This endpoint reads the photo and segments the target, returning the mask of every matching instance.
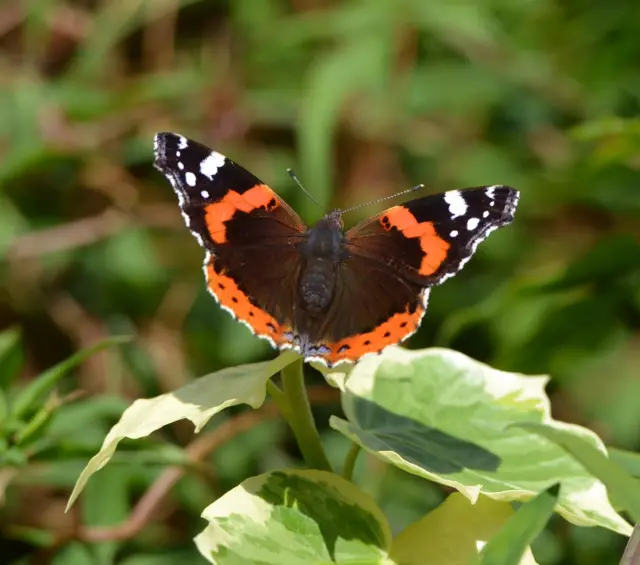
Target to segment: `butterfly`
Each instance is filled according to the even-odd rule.
[[[418,198],[390,208],[344,231],[341,210],[330,212],[309,229],[294,210],[269,187],[251,173],[218,152],[178,134],[165,132],[155,135],[155,166],[167,177],[176,192],[181,211],[189,229],[206,252],[204,269],[208,290],[223,308],[279,350],[294,348],[308,361],[318,361],[330,367],[343,362],[356,362],[365,355],[382,351],[385,347],[402,342],[417,330],[427,309],[429,290],[459,272],[490,232],[512,222],[519,197],[517,189],[502,185],[467,188]]]

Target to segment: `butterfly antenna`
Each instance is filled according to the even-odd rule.
[[[350,208],[341,211],[342,214],[356,210],[370,205],[375,204],[399,197],[416,191],[425,187],[422,183],[411,188],[394,194],[371,201],[359,204]]]
[[[307,191],[297,177],[292,169],[288,168],[287,171],[290,176],[292,179],[297,185],[310,199],[313,202],[319,207],[322,208],[322,207],[319,202],[315,199],[309,191]]]

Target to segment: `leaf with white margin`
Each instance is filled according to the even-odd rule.
[[[391,544],[391,534],[385,517],[372,499],[352,483],[335,474],[317,470],[284,470],[263,474],[246,480],[206,508],[201,516],[210,523],[194,540],[203,556],[216,565],[287,565],[336,563],[346,565],[394,565],[387,552]]]
[[[640,481],[633,477],[603,453],[592,445],[567,423],[565,428],[556,426],[552,427],[539,424],[518,424],[523,428],[546,437],[559,445],[569,452],[589,470],[592,474],[600,479],[607,487],[611,499],[618,503],[618,507],[625,509],[636,523],[640,523]]]
[[[349,373],[352,369],[354,365],[343,363],[335,367],[330,368],[322,363],[315,361],[308,363],[315,369],[322,374],[329,385],[340,390],[341,392],[345,392],[345,383]]]
[[[145,437],[164,426],[183,419],[188,419],[194,423],[196,433],[217,413],[231,406],[247,404],[254,408],[260,407],[266,398],[266,384],[269,378],[300,356],[289,349],[273,360],[228,368],[199,378],[175,391],[152,398],[136,400],[122,415],[119,421],[108,433],[99,452],[91,459],[80,475],[69,499],[67,509],[73,504],[84,487],[90,476],[104,466],[113,455],[119,442],[124,438],[137,439]]]
[[[463,563],[472,563],[486,543],[502,528],[515,513],[510,503],[497,501],[481,495],[474,505],[460,493],[453,493],[437,508],[398,534],[393,541],[391,555],[395,562],[405,565],[459,565]],[[536,561],[529,549],[517,565],[536,565]]]
[[[411,351],[400,348],[388,348],[382,355],[363,359],[349,374],[343,396],[343,407],[349,421],[332,416],[330,425],[374,455],[408,472],[457,489],[473,502],[482,493],[497,500],[527,501],[557,481],[563,484],[556,510],[572,523],[585,526],[602,526],[625,535],[630,535],[631,526],[617,514],[608,499],[605,486],[559,446],[535,433],[512,426],[517,423],[538,423],[566,427],[551,417],[549,400],[544,391],[548,377],[532,377],[497,370],[454,351],[439,348]],[[573,425],[572,430],[605,454],[605,446],[594,432]]]

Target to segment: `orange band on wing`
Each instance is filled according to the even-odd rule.
[[[207,283],[208,288],[222,306],[232,311],[237,318],[247,323],[256,334],[269,338],[278,345],[286,342],[283,336],[283,329],[276,319],[263,310],[252,304],[249,297],[241,290],[233,279],[223,273],[216,272],[213,266],[214,259],[210,259],[206,267]]]
[[[318,346],[324,346],[328,351],[312,355],[320,357],[330,366],[343,361],[355,362],[367,353],[379,353],[388,346],[399,344],[415,332],[418,328],[426,309],[420,303],[412,313],[409,309],[403,313],[397,313],[369,332],[349,337],[336,342],[318,344]]]
[[[383,227],[387,231],[394,227],[400,231],[406,238],[419,238],[421,249],[424,253],[419,270],[419,274],[427,276],[434,274],[446,259],[451,245],[438,235],[432,221],[418,222],[414,215],[405,207],[397,206],[388,210],[385,215],[381,217],[380,222]]]
[[[213,242],[218,243],[227,243],[225,222],[231,219],[237,211],[248,213],[259,208],[263,208],[269,211],[275,209],[279,204],[278,199],[273,191],[267,186],[263,184],[259,184],[241,194],[235,191],[231,190],[219,201],[205,207],[205,220],[209,234]]]

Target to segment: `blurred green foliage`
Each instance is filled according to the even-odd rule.
[[[640,125],[640,19],[634,2],[560,1],[337,0],[129,1],[7,2],[0,7],[0,313],[3,326],[22,329],[21,346],[11,345],[17,334],[1,334],[2,390],[11,390],[20,367],[20,389],[50,367],[109,335],[135,334],[135,343],[97,353],[57,384],[66,395],[78,390],[83,396],[59,409],[42,436],[52,440],[50,456],[27,460],[9,485],[0,514],[0,553],[6,563],[158,565],[198,561],[190,539],[203,526],[197,516],[207,502],[247,476],[298,460],[284,426],[254,426],[210,456],[211,470],[194,469],[179,482],[157,515],[136,536],[86,542],[81,529],[122,522],[167,463],[186,464],[175,448],[192,440],[191,429],[175,425],[157,440],[118,455],[123,464],[100,472],[78,508],[62,515],[67,494],[87,456],[97,450],[107,430],[130,399],[171,390],[196,375],[274,354],[220,309],[205,293],[199,266],[203,254],[185,230],[171,188],[151,166],[153,132],[172,129],[216,147],[267,181],[311,223],[322,214],[290,181],[284,168],[291,166],[326,210],[374,199],[423,182],[431,192],[472,185],[506,183],[523,190],[515,224],[491,236],[461,274],[433,292],[429,313],[410,346],[447,345],[504,370],[550,374],[554,416],[594,428],[607,444],[637,451],[640,447]],[[441,490],[368,460],[359,462],[361,484],[378,498],[396,531],[440,502]],[[532,547],[542,565],[617,563],[624,541],[606,532],[573,528],[556,519]],[[333,435],[326,446],[331,456],[342,457],[346,443]],[[345,218],[353,223],[375,210],[371,207]],[[327,408],[317,412],[326,424]]]

